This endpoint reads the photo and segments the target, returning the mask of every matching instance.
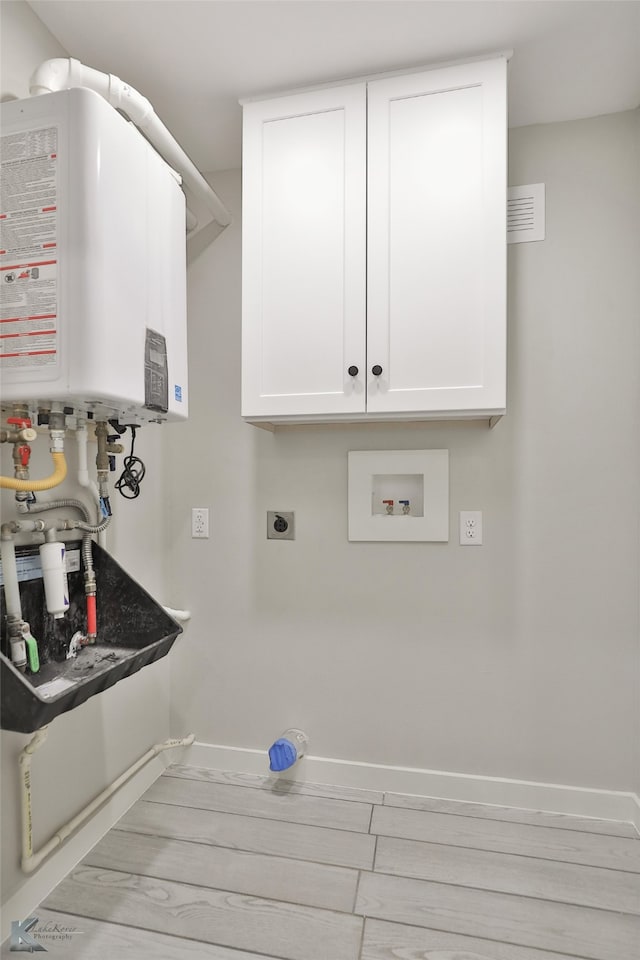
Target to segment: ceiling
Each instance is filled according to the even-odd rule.
[[[143,93],[192,159],[202,170],[213,171],[240,166],[241,110],[237,100],[311,84],[512,49],[509,83],[510,126],[574,119],[633,108],[640,104],[640,2],[527,0],[422,2],[417,0],[155,0],[32,0],[30,6],[70,55],[105,72],[114,73]]]

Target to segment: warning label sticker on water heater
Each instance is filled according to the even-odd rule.
[[[58,349],[57,296],[58,280],[57,245],[57,155],[58,131],[54,125],[43,128],[5,135],[1,138],[0,243],[0,369],[40,367],[56,364]]]

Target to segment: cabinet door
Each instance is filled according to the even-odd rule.
[[[248,418],[363,412],[365,403],[366,211],[366,85],[361,83],[247,104],[244,109],[243,170],[243,368],[242,415]]]
[[[368,411],[497,412],[505,410],[506,346],[506,61],[499,59],[372,81],[369,86],[368,176]],[[371,373],[374,366],[383,368],[378,378]]]

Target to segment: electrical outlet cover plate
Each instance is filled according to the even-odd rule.
[[[192,529],[191,534],[192,538],[209,538],[209,512],[208,508],[200,507],[194,507],[192,510]]]
[[[294,511],[267,511],[267,538],[279,540],[295,540]]]
[[[482,545],[482,511],[460,511],[459,517],[460,519],[460,545]]]

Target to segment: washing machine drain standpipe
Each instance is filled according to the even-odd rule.
[[[308,738],[304,732],[298,729],[291,728],[284,731],[278,739],[273,743],[268,752],[270,761],[270,771],[280,772],[290,768],[306,753],[308,746]]]

